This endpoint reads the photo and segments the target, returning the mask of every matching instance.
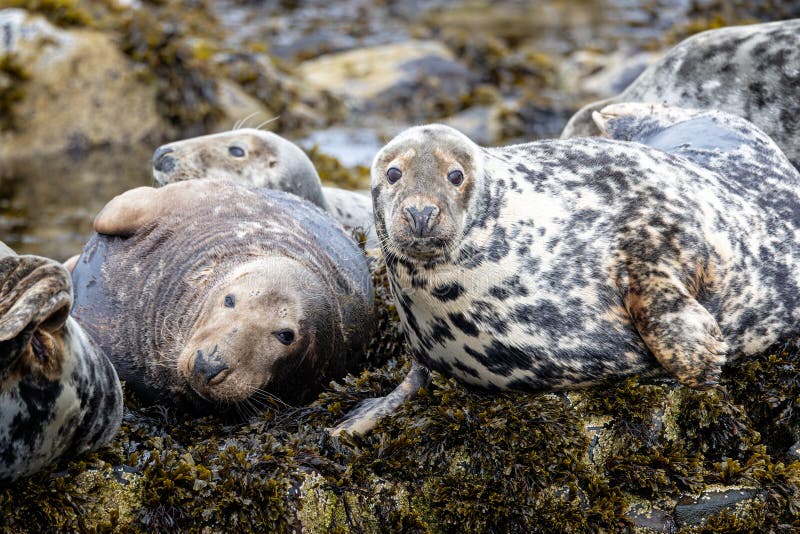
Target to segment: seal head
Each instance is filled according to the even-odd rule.
[[[250,185],[289,192],[307,200],[324,209],[328,208],[317,172],[307,155],[293,143],[272,132],[248,128],[187,139],[163,145],[153,153],[153,175],[158,186],[198,178],[227,179]]]
[[[373,203],[382,207],[376,214],[376,228],[386,250],[392,254],[434,260],[450,251],[461,239],[475,189],[481,187],[482,175],[482,157],[478,147],[468,138],[454,129],[435,124],[407,130],[382,149],[375,157],[371,172]]]
[[[330,334],[324,325],[316,324],[314,308],[324,302],[324,288],[317,277],[300,263],[288,258],[272,257],[249,262],[232,270],[211,290],[191,334],[178,358],[178,371],[196,393],[206,399],[231,403],[241,402],[260,390],[279,390],[285,375],[297,368],[296,362],[325,365],[317,359],[321,353],[331,353],[332,347],[326,345],[325,336]]]

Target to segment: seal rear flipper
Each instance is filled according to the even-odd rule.
[[[57,262],[45,258],[33,256],[10,256],[0,259],[0,371],[4,370],[27,348],[36,329],[41,329],[51,332],[62,328],[68,317],[71,304],[71,284],[68,272]]]
[[[694,389],[705,390],[715,386],[727,357],[728,345],[722,337],[720,327],[714,318],[689,292],[685,286],[673,278],[670,274],[649,270],[645,276],[631,276],[627,305],[634,324],[643,340],[660,364],[681,383]]]
[[[333,429],[328,429],[331,437],[337,437],[343,432],[362,435],[374,429],[379,419],[394,412],[400,405],[416,396],[420,389],[427,386],[431,380],[430,371],[415,359],[412,363],[410,371],[401,383],[388,395],[384,397],[365,399],[349,412]]]

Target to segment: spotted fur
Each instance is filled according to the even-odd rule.
[[[736,114],[749,120],[771,137],[793,163],[800,170],[800,19],[768,23],[711,30],[688,38],[669,51],[657,62],[645,71],[618,96],[587,105],[573,116],[562,133],[562,138],[596,135],[600,132],[592,120],[591,114],[611,103],[638,102],[673,105],[685,108],[714,109]]]
[[[64,268],[54,261],[34,256],[17,256],[0,242],[0,480],[27,476],[64,457],[71,457],[102,446],[111,440],[120,426],[122,414],[122,392],[115,370],[104,354],[69,315],[71,300],[71,287],[69,275]]]
[[[317,205],[328,212],[348,230],[362,233],[367,237],[366,246],[372,248],[377,247],[372,208],[368,195],[355,191],[332,187],[323,187],[315,168],[306,154],[295,144],[274,133],[257,129],[245,128],[225,132],[180,140],[161,146],[155,151],[153,159],[153,175],[159,186],[186,180],[201,178],[230,180],[247,185],[279,190],[294,194]]]
[[[649,117],[651,105],[634,111],[609,109],[604,118],[606,131],[616,139],[589,138],[544,141],[500,148],[481,148],[451,128],[437,124],[409,129],[389,143],[375,158],[371,174],[377,224],[399,314],[413,354],[424,365],[482,389],[534,391],[573,388],[636,373],[651,375],[669,373],[698,390],[713,386],[723,364],[734,355],[756,352],[800,330],[800,176],[771,139],[745,120],[719,112],[688,112],[682,117]],[[419,196],[437,201],[448,218],[441,243],[409,239],[398,209]],[[458,192],[444,177],[455,164],[467,177]],[[389,167],[400,167],[404,177],[392,186],[385,178]]]

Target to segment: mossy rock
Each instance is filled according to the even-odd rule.
[[[13,54],[0,57],[0,131],[5,130],[13,130],[17,129],[16,116],[13,106],[24,99],[25,89],[25,83],[30,77],[29,73]]]

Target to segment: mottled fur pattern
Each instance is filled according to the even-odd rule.
[[[372,170],[376,222],[398,310],[414,356],[423,364],[476,387],[491,390],[548,390],[579,387],[630,374],[654,375],[669,372],[685,384],[702,390],[713,385],[726,359],[741,352],[752,353],[800,330],[800,176],[773,142],[748,122],[726,114],[688,112],[688,121],[651,119],[648,112],[611,109],[604,113],[607,131],[624,141],[597,138],[545,141],[500,148],[481,148],[453,129],[438,124],[410,129],[391,141],[376,157]],[[435,199],[451,212],[447,234],[441,243],[416,249],[407,241],[397,209],[416,194]],[[454,165],[462,169],[466,178],[458,194],[445,175]],[[389,167],[400,167],[404,175],[395,185],[386,181]],[[698,126],[707,133],[698,140]]]
[[[57,262],[36,256],[17,256],[0,242],[0,479],[14,479],[31,474],[63,457],[71,457],[102,446],[111,440],[120,426],[122,415],[122,390],[114,368],[99,348],[69,315],[71,300],[71,287],[69,275]]]
[[[347,229],[363,232],[367,237],[367,247],[377,247],[371,201],[361,193],[333,187],[323,187],[315,168],[306,154],[295,144],[271,132],[248,128],[225,132],[180,140],[161,146],[155,151],[153,161],[153,175],[159,186],[186,180],[201,178],[231,180],[243,184],[289,192],[307,200],[327,211]]]
[[[785,153],[796,168],[800,169],[800,19],[795,19],[754,25],[724,28],[707,31],[684,40],[643,73],[618,96],[585,106],[572,117],[562,133],[562,138],[596,135],[600,132],[592,120],[591,114],[611,103],[640,102],[671,105],[686,108],[722,110],[746,118],[770,136]]]
[[[169,185],[159,189],[139,188],[112,200],[95,221],[95,230],[116,235],[96,234],[87,245],[72,274],[76,289],[75,317],[108,353],[124,381],[146,401],[207,406],[181,375],[176,365],[182,349],[197,331],[200,318],[208,309],[239,306],[247,294],[237,293],[230,302],[208,303],[212,295],[244,266],[275,259],[306,267],[308,279],[303,284],[316,289],[309,292],[293,285],[290,279],[275,280],[282,292],[305,304],[297,335],[304,344],[294,357],[269,363],[270,382],[252,387],[255,395],[259,389],[290,402],[305,401],[329,381],[341,376],[357,362],[368,334],[363,326],[371,316],[372,288],[365,256],[334,220],[313,205],[292,195],[277,191],[251,188],[228,181],[200,180]],[[231,335],[252,337],[257,330],[275,318],[253,317],[231,325]],[[225,354],[229,367],[244,365],[235,354]],[[250,339],[252,345],[263,342],[262,337]],[[259,291],[260,286],[250,288],[250,293]],[[154,197],[160,201],[148,204]]]

